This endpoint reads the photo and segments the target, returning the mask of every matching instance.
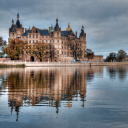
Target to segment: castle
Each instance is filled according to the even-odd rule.
[[[8,41],[10,42],[11,39],[16,39],[18,38],[24,41],[27,41],[29,45],[34,46],[35,44],[35,42],[40,42],[45,43],[47,44],[47,48],[45,58],[44,56],[43,61],[60,62],[69,62],[74,60],[75,59],[83,61],[87,61],[88,60],[86,57],[86,32],[85,34],[84,29],[83,25],[79,36],[78,38],[77,33],[77,32],[74,34],[71,27],[69,23],[68,26],[66,29],[67,30],[61,30],[58,23],[58,19],[56,19],[56,23],[54,28],[52,25],[47,29],[40,29],[33,26],[32,28],[26,29],[25,27],[25,31],[19,19],[19,12],[17,15],[17,19],[16,24],[14,24],[14,20],[12,20],[12,25],[10,29],[9,27],[9,37]],[[26,54],[27,51],[24,51],[24,54],[19,58],[20,60],[33,61],[39,61],[35,56],[31,56]],[[103,56],[93,56],[95,57],[91,60],[94,61],[103,61]],[[72,44],[73,44],[73,46],[69,45]]]

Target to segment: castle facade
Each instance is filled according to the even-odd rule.
[[[40,29],[33,26],[32,28],[26,29],[25,30],[20,22],[19,17],[19,12],[17,15],[17,19],[16,24],[14,24],[14,20],[12,20],[12,25],[10,29],[9,27],[9,37],[8,41],[10,42],[11,39],[20,39],[24,41],[27,41],[29,45],[34,46],[35,44],[35,42],[39,42],[46,43],[47,45],[46,53],[44,58],[43,59],[44,62],[48,61],[55,62],[69,62],[77,59],[78,60],[85,61],[89,60],[86,58],[86,32],[85,34],[84,29],[83,25],[79,36],[78,38],[77,33],[77,32],[74,34],[71,27],[69,23],[68,26],[66,29],[67,30],[61,30],[61,28],[59,26],[58,19],[56,19],[56,22],[55,27],[52,26],[47,29]],[[24,54],[19,58],[20,60],[33,61],[39,61],[35,56],[27,55],[26,52],[28,51],[24,51]],[[93,61],[103,61],[103,56],[95,56],[93,59]],[[71,45],[72,44],[74,45]]]

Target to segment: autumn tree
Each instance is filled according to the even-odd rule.
[[[26,45],[25,44],[27,43],[19,39],[13,39],[11,40],[10,41],[8,45],[6,45],[8,46],[3,49],[4,53],[6,53],[8,56],[9,57],[13,60],[15,59],[19,59],[19,57],[22,53],[23,55],[23,49],[24,49]]]
[[[34,56],[38,58],[40,61],[41,62],[42,62],[42,58],[45,56],[46,50],[46,44],[45,43],[37,42],[36,42],[33,47],[32,46],[30,50],[29,48],[29,53]]]
[[[91,49],[87,49],[86,52],[86,56],[88,59],[89,62],[89,59],[93,59],[94,57],[94,53]]]
[[[0,39],[0,47],[2,52],[0,53],[0,57],[2,57],[4,55],[3,50],[7,43],[6,44],[6,40],[5,42],[1,36]]]
[[[122,60],[126,57],[127,53],[123,50],[119,50],[117,54],[117,60],[121,62],[122,62]]]

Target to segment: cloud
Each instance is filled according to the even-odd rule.
[[[80,32],[82,24],[83,25],[85,26],[85,31],[87,34],[87,47],[93,50],[96,54],[100,53],[106,56],[107,55],[103,52],[108,52],[117,51],[121,48],[127,51],[128,44],[127,42],[128,38],[127,33],[128,35],[128,27],[127,23],[128,19],[128,1],[126,0],[96,0],[98,1],[92,0],[91,1],[85,0],[80,0],[82,1],[74,0],[40,0],[24,0],[20,1],[14,0],[3,0],[5,1],[1,1],[0,6],[0,19],[0,36],[3,36],[7,41],[8,35],[8,30],[11,25],[11,23],[12,17],[16,22],[16,15],[19,8],[20,16],[20,20],[24,28],[26,28],[34,26],[41,28],[47,28],[52,25],[51,24],[55,25],[55,20],[58,16],[59,20],[59,24],[62,29],[62,30],[66,29],[69,21],[74,32],[76,31]]]

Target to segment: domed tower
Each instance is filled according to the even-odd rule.
[[[71,29],[70,24],[69,22],[67,29],[66,27],[66,31],[72,31],[72,27]]]

